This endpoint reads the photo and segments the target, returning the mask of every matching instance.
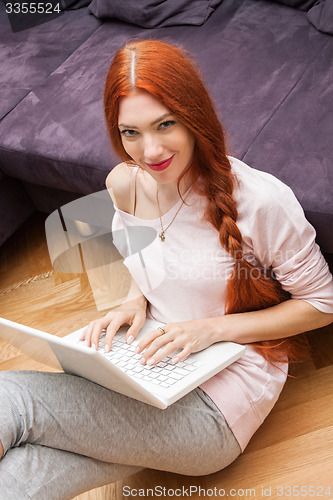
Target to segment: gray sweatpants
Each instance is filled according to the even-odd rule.
[[[0,463],[0,500],[66,500],[95,487],[101,486],[126,477],[146,467],[190,475],[202,475],[211,473],[226,467],[240,454],[240,447],[221,413],[207,395],[200,389],[196,389],[164,411],[99,386],[82,378],[61,373],[20,372],[0,372],[0,438],[5,454]]]

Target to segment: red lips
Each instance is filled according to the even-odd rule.
[[[173,156],[167,159],[157,163],[153,163],[151,164],[147,163],[148,167],[153,170],[156,171],[162,171],[166,169],[171,163],[174,157],[174,154]]]

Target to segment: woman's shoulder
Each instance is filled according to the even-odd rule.
[[[124,162],[117,165],[111,170],[106,179],[106,186],[110,193],[111,198],[117,207],[121,210],[125,212],[130,212],[131,206],[131,188],[133,180],[134,174],[135,176],[136,168],[127,164]]]
[[[242,161],[230,158],[232,170],[236,177],[237,181],[235,185],[234,197],[237,205],[238,216],[237,223],[243,237],[263,241],[264,237],[269,237],[273,245],[278,244],[279,239],[285,240],[292,237],[297,238],[302,234],[302,241],[313,237],[313,229],[305,218],[303,209],[291,188],[269,173],[260,171],[248,166]]]
[[[242,161],[233,157],[229,157],[233,174],[234,174],[236,179],[235,196],[238,202],[248,203],[253,207],[254,204],[258,208],[268,204],[271,206],[275,204],[281,205],[292,200],[296,201],[296,197],[290,187],[271,174],[251,167]]]

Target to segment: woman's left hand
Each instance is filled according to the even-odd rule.
[[[180,352],[175,354],[172,361],[176,363],[185,359],[192,353],[200,351],[208,347],[215,342],[223,340],[219,336],[220,333],[214,324],[214,318],[209,318],[175,323],[168,323],[162,327],[165,333],[157,328],[145,335],[136,348],[136,353],[142,353],[141,363],[151,366],[159,362],[166,356],[170,355],[181,348]]]

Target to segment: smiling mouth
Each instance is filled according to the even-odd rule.
[[[153,170],[156,171],[161,171],[166,169],[171,163],[174,157],[174,154],[173,156],[167,159],[157,163],[147,163],[148,167]]]

